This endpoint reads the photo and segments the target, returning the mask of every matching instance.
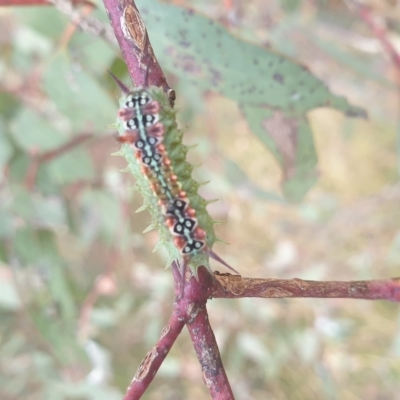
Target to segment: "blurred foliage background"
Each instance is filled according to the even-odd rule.
[[[170,270],[164,271],[166,254],[151,251],[157,241],[157,232],[142,234],[150,216],[133,212],[142,204],[129,174],[121,173],[127,162],[111,154],[119,149],[108,126],[115,121],[118,91],[106,72],[109,68],[129,82],[117,49],[73,27],[67,17],[52,7],[0,8],[0,399],[121,399],[142,358],[157,339],[170,314],[174,294]],[[214,218],[226,221],[217,232],[232,245],[216,245],[218,253],[245,276],[340,280],[376,279],[400,275],[400,244],[399,123],[398,73],[372,32],[352,9],[341,0],[227,1],[176,1],[221,22],[237,37],[271,48],[300,61],[339,95],[368,111],[369,120],[353,119],[326,107],[308,113],[318,157],[318,180],[299,203],[281,200],[282,169],[276,159],[250,130],[235,102],[215,93],[205,93],[184,81],[178,73],[167,77],[178,93],[179,118],[186,131],[185,143],[200,145],[188,155],[191,161],[202,164],[195,177],[212,181],[201,190],[205,198],[220,198],[208,208]],[[268,300],[211,300],[209,311],[228,374],[238,399],[396,399],[400,390],[400,316],[397,304],[334,299]],[[149,399],[209,399],[188,334],[183,332],[144,398]],[[399,43],[400,5],[395,1],[368,1],[369,6],[387,23],[389,38],[395,45]],[[92,14],[108,24],[101,2]],[[157,54],[161,65],[168,62],[163,54]]]

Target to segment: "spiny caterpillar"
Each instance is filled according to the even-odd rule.
[[[176,113],[171,107],[167,97],[162,89],[153,86],[145,88],[140,87],[130,91],[125,85],[112,75],[126,96],[121,99],[117,123],[119,134],[117,140],[123,144],[121,153],[128,161],[130,169],[137,181],[136,185],[143,196],[145,202],[141,209],[148,209],[153,217],[153,222],[146,231],[157,227],[160,232],[160,243],[166,246],[170,256],[169,265],[174,259],[180,263],[183,282],[187,266],[191,269],[193,275],[197,277],[197,268],[202,265],[210,270],[209,257],[213,258],[229,268],[234,270],[212,251],[212,246],[217,239],[213,227],[215,223],[206,211],[207,202],[197,192],[201,184],[192,179],[191,175],[194,167],[186,161],[186,155],[189,148],[182,144],[182,131],[177,128],[175,117]]]

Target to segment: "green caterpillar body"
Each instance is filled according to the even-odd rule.
[[[160,88],[149,87],[147,88],[137,88],[129,92],[120,101],[117,124],[119,135],[118,139],[122,144],[121,154],[127,159],[130,170],[136,178],[138,188],[144,199],[143,209],[148,209],[154,219],[146,231],[155,228],[160,231],[160,240],[158,245],[165,245],[169,254],[169,264],[177,259],[184,272],[187,266],[197,278],[197,268],[202,265],[210,270],[209,256],[231,268],[212,251],[212,247],[217,239],[213,227],[215,223],[206,210],[208,202],[197,193],[201,185],[192,178],[193,166],[185,160],[189,148],[182,143],[183,132],[177,127],[175,111],[171,108],[167,96]]]

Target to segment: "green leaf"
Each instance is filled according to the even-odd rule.
[[[35,193],[33,194],[21,187],[13,187],[13,193],[14,195],[13,200],[9,205],[10,210],[8,214],[15,216],[20,220],[24,222],[28,225],[34,225],[41,228],[48,228],[55,229],[66,224],[66,213],[64,205],[60,198],[53,196],[46,197],[39,193]],[[2,215],[0,210],[0,221]],[[1,227],[0,229],[0,237],[1,235]]]
[[[89,71],[93,71],[99,76],[105,73],[110,67],[113,61],[116,57],[115,48],[101,40],[97,40],[90,36],[86,33],[77,31],[73,36],[69,45],[69,54],[74,61],[85,67]]]
[[[24,179],[26,175],[31,162],[30,157],[21,151],[17,151],[10,161],[9,166],[9,172],[8,181],[14,183],[16,182],[19,186]]]
[[[48,66],[44,74],[44,78],[43,85],[45,90],[54,102],[60,112],[69,118],[74,131],[103,133],[107,131],[107,126],[115,120],[116,110],[116,102],[112,100],[100,83],[78,65],[72,65],[69,60],[66,54],[58,54]]]
[[[35,210],[35,215],[36,221],[39,226],[44,227],[51,229],[56,229],[60,227],[64,227],[66,224],[66,211],[65,206],[63,202],[60,198],[55,196],[47,197],[41,196],[39,194],[33,197]]]
[[[64,143],[67,138],[65,134],[61,134],[55,127],[48,123],[44,118],[27,108],[23,108],[13,119],[10,125],[10,128],[14,138],[21,148],[27,152],[37,152],[48,151],[58,147]]]
[[[282,188],[285,195],[290,201],[300,201],[304,195],[315,183],[317,179],[317,174],[316,170],[317,162],[317,158],[312,133],[306,117],[298,117],[288,116],[282,112],[269,110],[263,107],[258,107],[247,105],[243,105],[242,110],[252,130],[256,135],[269,149],[280,163],[283,171],[283,179]]]
[[[0,307],[9,310],[14,311],[18,309],[23,305],[18,295],[18,293],[13,282],[12,273],[3,268],[0,268],[0,273],[2,276],[0,280]]]
[[[47,170],[51,178],[59,184],[66,184],[74,182],[78,180],[92,180],[94,177],[94,166],[89,154],[85,149],[77,148],[72,151],[63,154],[48,163]]]
[[[179,73],[181,77],[207,90],[217,91],[241,103],[257,104],[285,110],[285,113],[299,115],[317,107],[333,107],[351,116],[365,116],[365,110],[352,106],[343,98],[331,94],[323,82],[314,76],[304,67],[282,55],[252,43],[244,42],[230,34],[222,25],[190,10],[170,5],[154,0],[138,0],[137,3],[149,32],[150,38],[157,56],[162,58],[162,65],[173,73]],[[173,24],[158,22],[160,21],[174,21]]]
[[[81,235],[89,242],[99,233],[103,235],[107,241],[111,243],[115,241],[116,230],[120,228],[120,205],[118,199],[113,194],[97,190],[88,191],[84,192],[81,198],[82,210],[82,231]]]
[[[14,12],[23,23],[23,25],[28,26],[38,32],[52,39],[59,37],[63,31],[67,26],[69,22],[67,17],[54,7],[28,7],[24,8],[20,7],[15,9]],[[42,22],[46,20],[46,24]]]
[[[45,230],[34,230],[30,225],[17,230],[13,243],[15,254],[20,259],[21,263],[30,265],[38,263],[48,264],[50,265],[59,260],[59,256],[55,238],[55,236],[52,232]]]
[[[32,194],[23,187],[14,187],[13,190],[14,197],[12,202],[10,205],[11,212],[15,215],[20,219],[25,220],[23,221],[31,225],[34,221],[36,216],[36,211],[34,206],[34,202]]]
[[[4,92],[0,92],[0,114],[6,121],[12,118],[15,114],[18,109],[19,105],[19,103],[16,98],[8,93]],[[0,128],[0,131],[2,131],[2,128]]]
[[[13,231],[13,218],[10,214],[8,209],[6,210],[5,207],[1,208],[0,209],[0,238],[7,238],[11,236]]]
[[[5,133],[5,127],[2,120],[0,120],[0,174],[0,181],[1,181],[5,166],[7,165],[12,156],[13,152],[13,148],[8,139]]]
[[[42,308],[30,310],[30,316],[37,329],[41,334],[51,348],[52,351],[61,363],[65,365],[75,364],[76,365],[84,365],[85,356],[82,348],[76,339],[76,333],[74,327],[67,324],[62,320],[51,315],[47,315]]]
[[[332,94],[323,82],[310,73],[307,69],[281,54],[254,44],[243,41],[232,35],[220,24],[190,10],[170,5],[154,0],[138,0],[137,3],[149,32],[156,55],[161,59],[161,64],[172,73],[179,74],[182,79],[203,90],[210,90],[218,92],[232,99],[238,103],[252,130],[280,162],[283,172],[282,188],[288,200],[299,201],[318,179],[315,169],[317,162],[313,139],[306,117],[306,112],[319,107],[329,107],[337,109],[352,117],[366,117],[366,112],[360,108],[350,105],[344,98]],[[158,21],[174,21],[173,25]],[[285,133],[283,138],[279,133],[282,129]],[[287,2],[295,7],[296,2]]]
[[[285,201],[281,196],[275,193],[269,192],[262,189],[257,185],[252,182],[248,176],[236,163],[229,159],[225,159],[224,168],[226,172],[225,174],[228,180],[232,183],[236,190],[246,190],[251,192],[255,196],[263,200],[270,201],[280,202],[281,203]]]
[[[48,281],[50,290],[53,298],[56,303],[60,306],[61,314],[65,322],[72,327],[76,319],[76,311],[74,301],[70,290],[67,284],[67,280],[63,268],[60,264],[56,262],[51,264],[48,269],[49,275]]]

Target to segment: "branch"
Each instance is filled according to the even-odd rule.
[[[69,0],[46,0],[52,4],[60,11],[65,14],[70,18],[72,22],[78,26],[84,31],[92,34],[97,37],[101,37],[107,42],[115,46],[115,39],[111,30],[108,26],[104,26],[102,22],[93,17],[89,15],[85,16],[74,7]]]
[[[149,39],[146,28],[133,0],[103,0],[110,21],[125,61],[128,67],[128,71],[135,86],[150,86],[152,85],[163,88],[166,93],[171,91],[163,72],[156,58]]]
[[[214,400],[233,400],[234,398],[225,370],[223,366],[217,343],[207,314],[206,303],[211,296],[213,287],[216,282],[213,275],[204,267],[198,269],[198,281],[191,273],[189,269],[187,271],[183,296],[181,296],[181,288],[182,280],[178,266],[174,262],[172,269],[175,285],[175,292],[177,299],[174,305],[174,310],[179,313],[181,319],[185,321],[187,327],[195,350],[203,372],[203,380]]]
[[[203,380],[207,387],[211,395],[214,400],[233,400],[234,398],[221,358],[218,346],[211,326],[209,320],[205,302],[203,305],[198,305],[190,309],[191,317],[187,323],[187,327],[195,350],[203,372]]]
[[[271,278],[263,279],[244,278],[240,276],[215,273],[216,281],[213,286],[212,297],[217,298],[238,298],[249,297],[272,298],[346,298],[372,300],[387,300],[395,302],[400,302],[400,278],[395,278],[384,280],[356,281],[342,282],[344,281],[327,281],[323,282],[303,280],[297,278],[291,279],[275,279]]]
[[[158,370],[185,324],[185,321],[180,317],[178,313],[174,311],[167,325],[162,330],[160,339],[157,343],[145,356],[129,386],[125,395],[124,400],[136,400],[140,398],[154,378]]]
[[[400,55],[394,46],[388,38],[388,34],[383,24],[378,21],[369,7],[356,0],[348,0],[348,5],[356,11],[361,19],[367,24],[381,44],[385,51],[387,52],[396,68],[400,71]]]

